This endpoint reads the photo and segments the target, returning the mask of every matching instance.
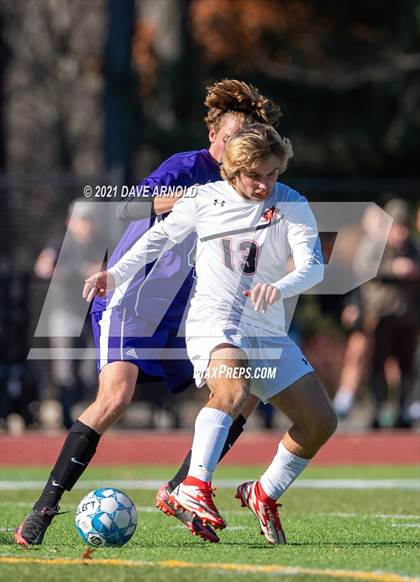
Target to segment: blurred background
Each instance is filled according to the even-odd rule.
[[[71,201],[82,196],[84,184],[136,184],[171,153],[207,147],[203,101],[207,85],[223,78],[236,78],[252,83],[282,107],[280,133],[291,138],[296,154],[284,180],[313,201],[372,201],[384,207],[395,220],[377,278],[351,294],[300,297],[291,331],[317,370],[335,404],[343,429],[415,428],[420,417],[418,328],[420,264],[419,256],[420,48],[420,0],[403,0],[396,4],[370,0],[347,3],[317,0],[1,0],[0,13],[0,430],[66,427],[95,393],[96,375],[93,363],[27,361],[28,348],[37,344],[33,336],[67,226],[86,245],[98,225],[81,215],[70,227],[66,218]],[[201,395],[192,389],[182,396],[168,396],[157,380],[150,377],[139,389],[135,403],[118,425],[123,428],[191,427]],[[284,426],[285,420],[264,406],[249,424],[268,429]],[[327,260],[335,241],[335,233],[323,233],[323,246]],[[349,247],[361,236],[354,229],[347,234]],[[359,229],[372,230],[372,217],[366,217]],[[93,345],[88,330],[78,345]],[[359,249],[368,257],[371,249]]]

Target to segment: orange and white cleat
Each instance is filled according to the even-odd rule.
[[[169,497],[170,503],[174,505],[175,509],[181,509],[189,511],[195,514],[205,526],[210,526],[215,529],[224,529],[226,525],[225,521],[219,513],[213,501],[214,491],[209,484],[194,478],[188,477],[185,481],[176,487]]]
[[[219,538],[211,526],[203,523],[199,517],[194,513],[181,507],[175,508],[175,504],[170,501],[170,496],[172,492],[168,482],[160,487],[156,495],[156,507],[166,514],[166,515],[175,517],[181,521],[190,531],[194,535],[201,537],[203,540],[215,543],[219,543]]]
[[[286,537],[280,521],[278,510],[280,504],[264,495],[261,495],[261,486],[258,481],[244,483],[238,486],[235,497],[241,501],[242,507],[248,507],[258,519],[261,531],[270,544],[286,544]]]

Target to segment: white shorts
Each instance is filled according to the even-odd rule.
[[[210,326],[207,319],[205,327],[202,319],[198,321],[191,318],[187,321],[186,330],[186,339],[188,356],[194,367],[194,375],[197,387],[201,388],[206,382],[207,378],[206,374],[210,374],[208,367],[212,350],[223,342],[236,346],[245,352],[249,361],[244,366],[243,375],[251,380],[251,393],[265,402],[286,388],[305,375],[314,371],[298,346],[287,336],[271,336],[255,337],[256,331],[255,327],[249,328],[242,324],[224,329],[226,322],[214,320]],[[203,328],[207,334],[203,337]]]

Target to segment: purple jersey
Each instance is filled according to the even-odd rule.
[[[191,251],[195,248],[196,236],[194,232],[187,239],[167,252],[157,261],[139,270],[130,282],[122,297],[114,296],[114,292],[110,293],[104,298],[94,297],[91,312],[99,312],[118,306],[156,326],[165,318],[169,325],[178,326],[182,318],[191,290],[193,281],[191,263]],[[159,190],[161,186],[182,187],[190,187],[196,184],[204,184],[221,180],[219,166],[206,148],[202,150],[179,153],[172,156],[158,167],[152,174],[140,183],[150,194]],[[108,268],[114,265],[153,224],[157,217],[139,220],[131,223],[120,240],[108,262]]]

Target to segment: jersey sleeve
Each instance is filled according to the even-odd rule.
[[[308,203],[305,198],[301,197],[299,201],[288,203],[285,215],[287,227],[287,237],[294,263],[295,269],[277,282],[273,283],[280,293],[283,299],[303,293],[322,281],[324,274],[324,266],[321,246],[315,219]]]
[[[192,198],[181,198],[175,205],[172,211],[167,218],[154,224],[154,226],[143,235],[121,258],[109,271],[114,278],[117,286],[130,279],[144,266],[160,257],[163,253],[184,240],[196,227],[196,219],[195,200]]]
[[[153,199],[165,187],[189,187],[194,184],[193,171],[193,166],[191,160],[178,160],[177,156],[172,156],[161,164],[154,172],[139,183],[136,190],[142,195],[138,197],[131,197],[126,201],[117,205],[116,213],[119,220],[138,220],[149,217],[154,214],[153,209]]]

